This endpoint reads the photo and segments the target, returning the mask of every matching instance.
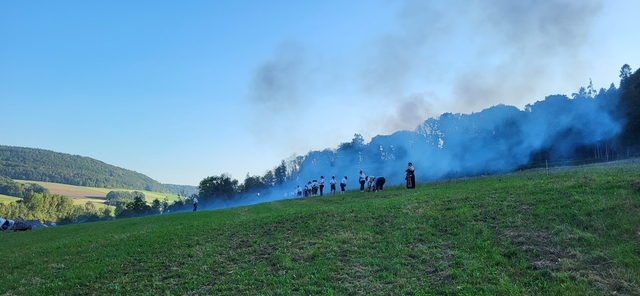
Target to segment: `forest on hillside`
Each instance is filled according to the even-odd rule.
[[[0,175],[16,180],[24,180],[50,182],[81,186],[108,188],[119,188],[134,189],[161,192],[170,192],[167,188],[155,180],[143,174],[111,165],[92,158],[40,149],[0,145]]]

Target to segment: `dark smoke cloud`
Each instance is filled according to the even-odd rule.
[[[300,44],[293,42],[287,42],[280,45],[276,50],[272,59],[264,63],[257,68],[251,81],[249,93],[249,101],[260,109],[266,109],[270,112],[280,113],[289,111],[298,107],[302,104],[305,93],[309,91],[310,83],[312,79],[312,73],[305,48]]]
[[[405,98],[397,103],[396,113],[387,118],[388,122],[384,124],[394,131],[406,129],[408,126],[415,127],[426,119],[434,115],[434,109],[431,102],[438,99],[432,94],[428,95],[420,94],[414,94]]]

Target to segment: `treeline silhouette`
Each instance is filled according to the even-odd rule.
[[[0,175],[16,180],[24,180],[50,182],[81,186],[108,188],[121,188],[143,190],[159,192],[170,192],[167,188],[158,182],[143,174],[114,166],[92,158],[50,151],[42,149],[7,146],[0,145]]]

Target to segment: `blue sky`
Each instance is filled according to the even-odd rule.
[[[635,12],[640,11],[640,1],[506,1],[404,1],[1,1],[0,9],[0,145],[40,148],[90,157],[142,173],[163,183],[197,185],[204,177],[228,173],[242,182],[246,174],[261,175],[288,157],[339,146],[360,132],[367,140],[376,135],[411,129],[426,119],[447,112],[471,113],[501,103],[522,108],[551,94],[570,94],[591,80],[598,89],[618,82],[619,67],[628,62],[634,70],[640,66],[640,35],[633,33],[640,25]]]

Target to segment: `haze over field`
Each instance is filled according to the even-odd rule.
[[[365,141],[401,130],[414,130],[428,119],[446,112],[471,113],[502,103],[521,109],[551,94],[571,94],[592,80],[596,89],[618,82],[619,68],[626,63],[637,69],[640,65],[640,36],[628,32],[640,26],[636,13],[640,8],[639,1],[503,1],[379,1],[269,2],[237,1],[230,3],[200,1],[187,3],[144,1],[134,3],[70,1],[62,3],[42,1],[0,3],[0,102],[5,110],[0,128],[0,144],[40,148],[86,156],[140,172],[164,183],[197,185],[204,177],[227,172],[241,181],[247,173],[261,175],[288,157],[336,147],[342,142],[350,142],[356,132],[363,135]]]

